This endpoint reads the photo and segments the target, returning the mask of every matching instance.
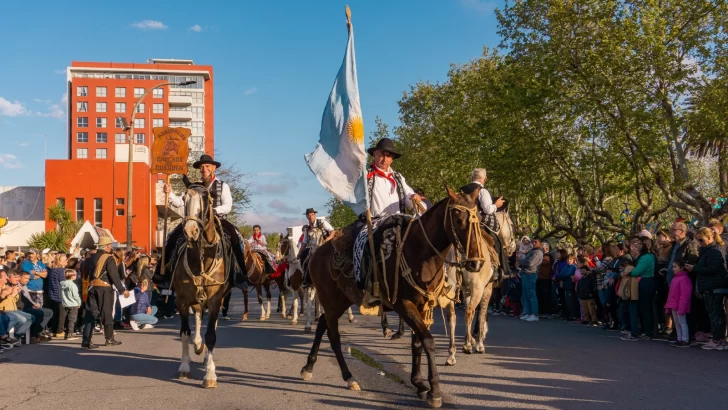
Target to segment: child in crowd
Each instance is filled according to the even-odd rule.
[[[515,273],[506,281],[505,290],[505,295],[508,299],[510,303],[511,311],[510,316],[518,317],[521,315],[521,311],[522,305],[521,306],[522,287],[521,280],[519,276]]]
[[[689,347],[689,335],[686,316],[690,311],[691,297],[693,290],[692,283],[685,267],[684,261],[675,261],[672,268],[675,273],[669,288],[668,298],[664,308],[667,315],[672,314],[673,320],[677,335],[677,341],[671,342],[673,347],[684,348]]]
[[[564,259],[567,261],[565,266],[559,270],[557,275],[555,278],[559,285],[560,292],[559,297],[563,297],[562,301],[562,316],[565,320],[574,321],[579,313],[578,301],[574,291],[574,283],[572,279],[576,272],[575,256],[570,254]]]
[[[73,330],[76,323],[78,310],[81,305],[81,300],[77,286],[75,282],[77,275],[75,270],[71,269],[65,269],[64,274],[65,280],[61,282],[61,293],[62,305],[65,312],[66,323],[58,324],[66,330],[64,338],[66,340],[77,340],[78,337]]]
[[[588,259],[584,256],[579,256],[577,262],[577,272],[580,272],[581,277],[577,283],[577,291],[581,304],[583,315],[583,319],[582,324],[587,325],[597,326],[596,301],[595,299],[596,295],[596,288],[595,275],[588,267]]]

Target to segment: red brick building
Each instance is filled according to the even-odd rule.
[[[67,159],[46,161],[46,185],[45,194],[46,216],[46,230],[55,228],[47,217],[47,207],[61,201],[77,220],[87,220],[97,226],[109,229],[117,241],[126,242],[126,214],[128,178],[128,136],[117,117],[123,117],[130,123],[134,106],[139,97],[154,86],[167,82],[179,83],[193,80],[197,83],[183,86],[172,85],[161,87],[148,94],[142,101],[135,116],[134,129],[132,228],[134,245],[149,251],[158,246],[157,205],[163,205],[156,199],[162,177],[150,174],[150,150],[153,139],[152,128],[161,126],[186,127],[191,129],[189,160],[196,160],[202,153],[214,153],[213,86],[213,71],[211,66],[196,65],[190,60],[167,60],[153,59],[146,64],[124,63],[74,62],[67,68],[68,102],[68,144]]]

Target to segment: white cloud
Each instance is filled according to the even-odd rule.
[[[24,115],[28,115],[30,113],[25,106],[20,102],[16,100],[12,102],[1,97],[0,98],[0,115],[6,116],[13,117]]]
[[[54,104],[50,106],[50,111],[43,113],[37,113],[38,116],[45,117],[50,117],[59,119],[63,119],[65,117],[65,113],[58,104]]]
[[[51,100],[35,98],[34,97],[33,101],[44,104],[49,105],[51,104]]]
[[[55,73],[60,75],[62,74],[66,74],[67,70],[65,68],[63,69],[59,69],[54,71]]]
[[[465,7],[474,11],[482,13],[489,13],[493,11],[497,6],[495,1],[489,0],[460,0],[460,3]]]
[[[286,231],[286,228],[293,226],[300,226],[306,223],[305,218],[302,214],[300,217],[282,217],[277,215],[269,214],[243,213],[242,218],[246,224],[253,225],[257,224],[261,226],[264,233],[281,233]]]
[[[29,146],[29,142],[25,141],[21,142],[18,142],[17,145],[21,147],[27,147]]]
[[[248,96],[254,94],[258,91],[256,87],[255,87],[245,90],[243,94],[246,96]]]
[[[203,30],[202,26],[198,25],[200,24],[196,24],[192,26],[188,29],[191,31],[199,33],[200,32]]]
[[[143,21],[132,23],[132,27],[143,30],[163,30],[169,28],[165,24],[160,21],[150,20],[143,20]]]
[[[68,101],[68,93],[66,92],[62,95],[61,99],[61,103],[65,105],[67,105]]]
[[[284,202],[278,199],[274,199],[267,204],[272,210],[288,214],[296,214],[300,212],[300,210],[294,207],[290,206]]]
[[[0,154],[0,167],[7,169],[20,169],[25,167],[20,161],[18,161],[16,156],[11,154]]]

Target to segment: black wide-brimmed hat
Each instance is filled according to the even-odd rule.
[[[388,152],[392,155],[395,160],[401,157],[401,154],[394,150],[394,145],[391,139],[387,138],[381,138],[375,146],[371,147],[366,151],[373,156],[376,150],[380,150]]]
[[[312,213],[317,214],[317,211],[314,210],[314,208],[308,208],[304,214],[305,215],[309,215],[307,214]]]
[[[206,164],[211,164],[216,166],[216,168],[220,168],[221,167],[221,163],[214,160],[210,155],[204,154],[202,156],[201,154],[199,161],[193,163],[193,168],[198,169],[199,169],[201,165]]]

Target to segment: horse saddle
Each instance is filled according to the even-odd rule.
[[[372,258],[370,246],[368,244],[368,236],[366,239],[367,243],[363,247],[361,262],[362,280],[370,273],[372,261],[382,262],[387,260],[395,253],[397,244],[396,232],[396,228],[400,227],[400,240],[402,240],[408,225],[412,219],[409,215],[401,214],[386,216],[383,220],[377,221],[373,234],[374,248],[376,255]]]
[[[270,260],[267,254],[261,251],[253,251],[252,255],[256,258],[256,265],[264,264],[264,272],[267,274],[272,274],[276,272],[276,268],[275,267]]]

